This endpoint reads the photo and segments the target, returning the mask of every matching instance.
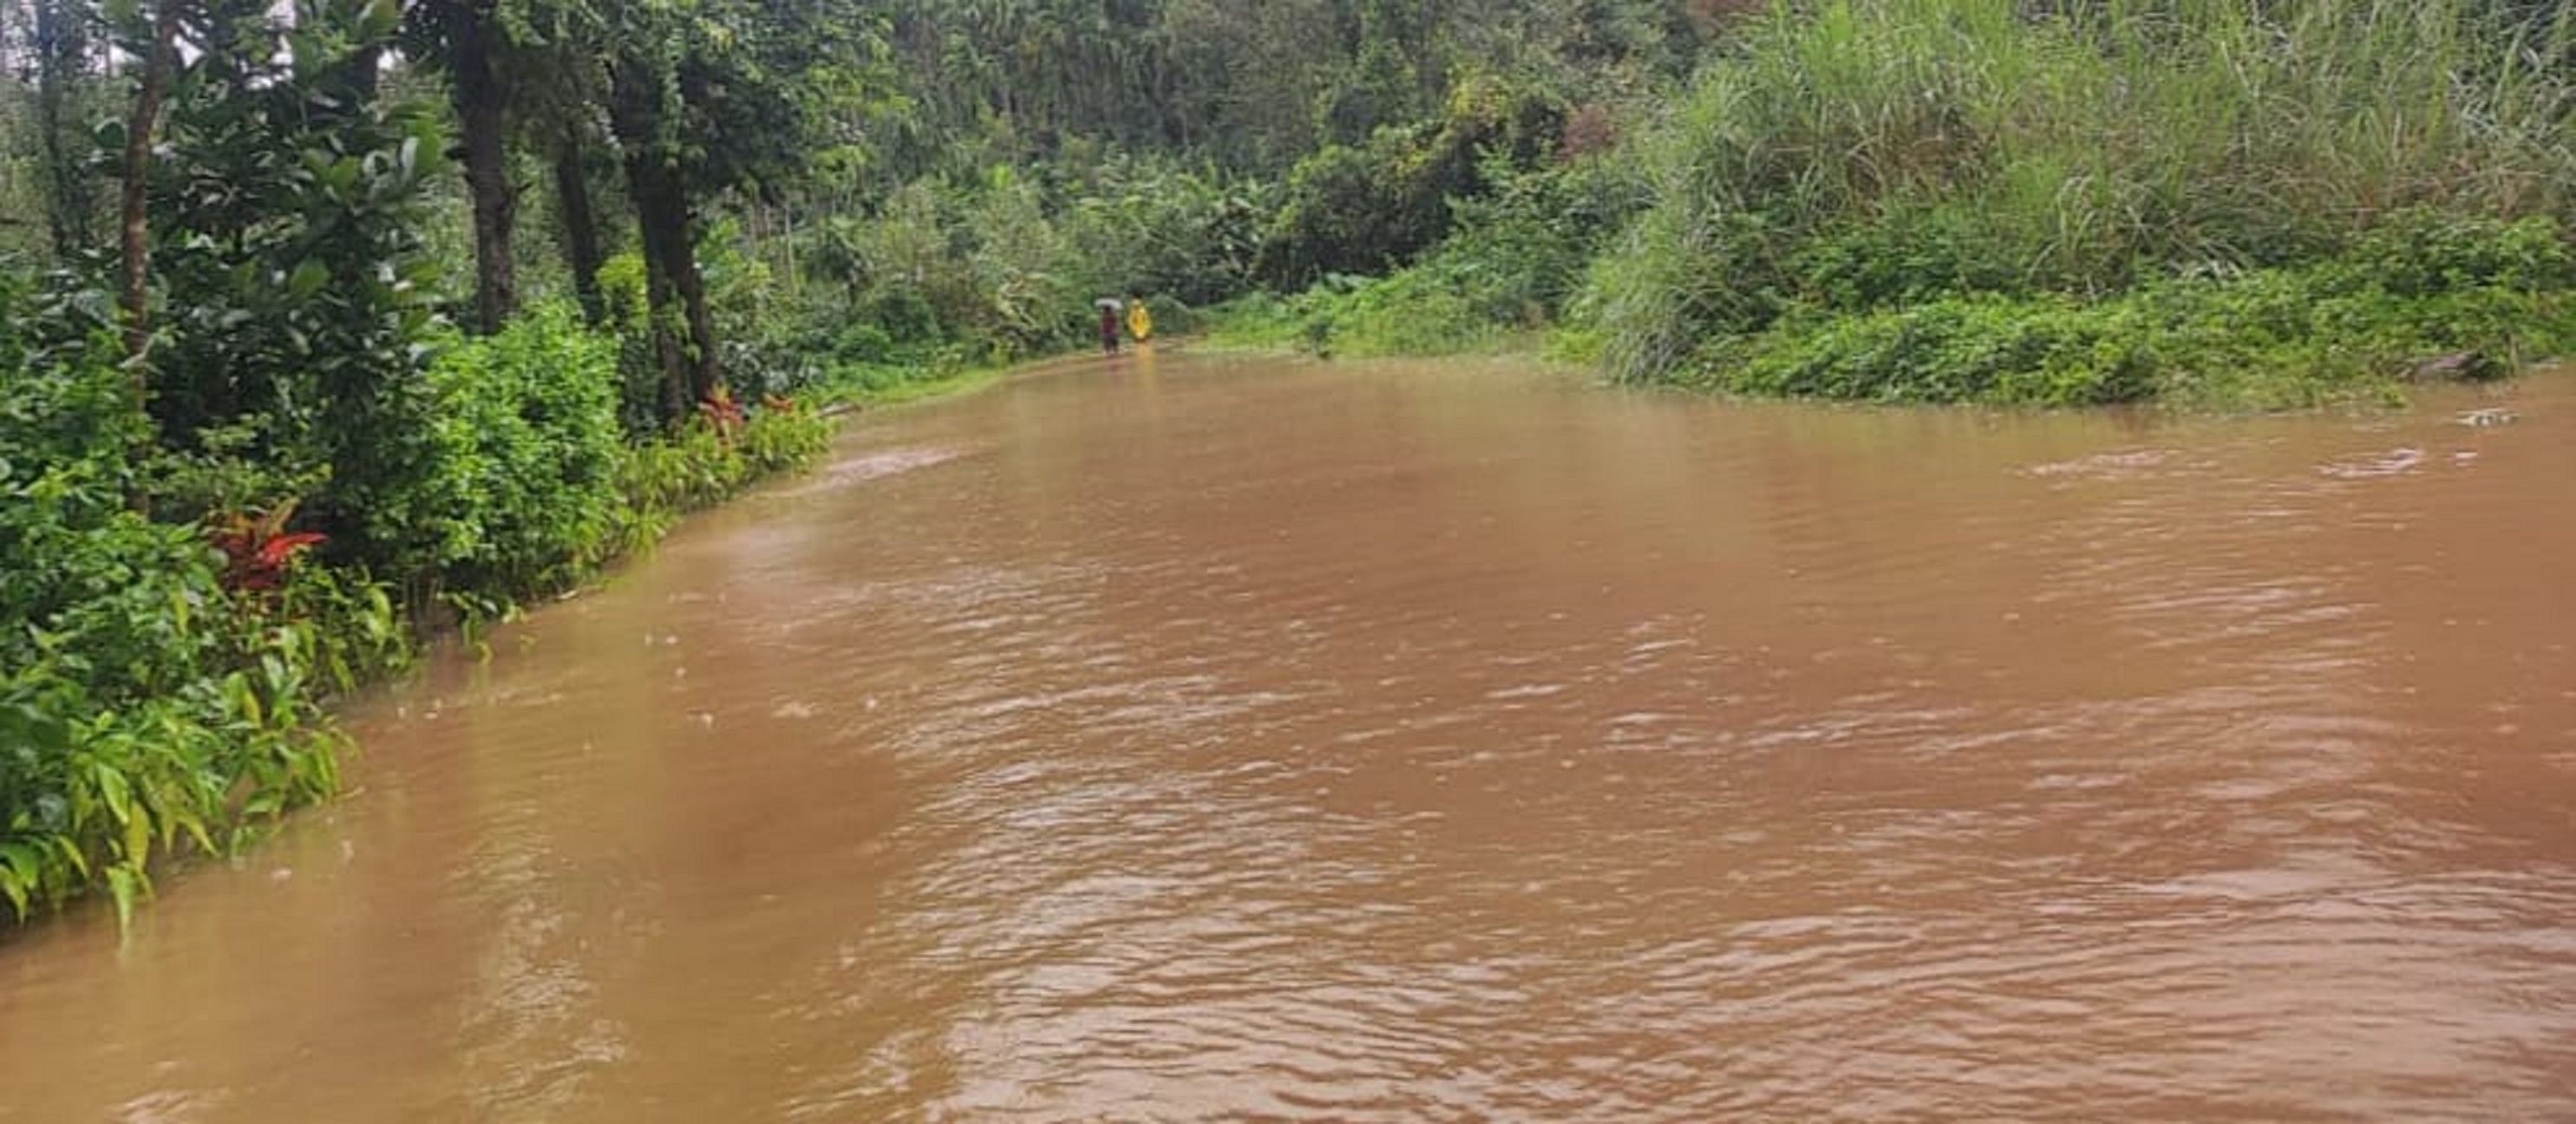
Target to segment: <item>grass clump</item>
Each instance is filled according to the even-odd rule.
[[[2457,355],[2459,374],[2498,375],[2528,357],[2576,352],[2576,261],[2554,220],[2535,218],[2508,225],[2428,219],[2386,229],[2345,254],[2316,264],[2150,281],[2105,298],[1972,292],[1851,313],[1801,309],[1755,334],[1719,339],[1683,367],[1682,382],[1735,392],[1895,402],[1987,402],[2041,406],[2098,405],[2158,399],[2195,407],[2227,409],[2293,408],[2385,395],[2427,358]]]
[[[1220,307],[1207,341],[1217,347],[1269,350],[1298,350],[1322,356],[1357,358],[1459,354],[1499,348],[1511,338],[1505,325],[1483,315],[1469,298],[1432,270],[1417,267],[1382,278],[1336,276],[1302,293],[1283,298],[1260,294]]]
[[[1595,266],[1580,306],[1586,334],[1617,379],[1888,400],[2111,401],[2170,394],[2215,401],[2302,400],[2334,381],[2386,379],[2429,351],[2564,346],[2556,316],[2576,179],[2569,76],[2549,64],[2566,41],[2570,20],[2524,22],[2476,0],[2257,3],[2253,0],[2119,0],[2037,15],[1975,0],[1823,0],[1775,7],[1711,65],[1640,150],[1651,202],[1623,240]]]

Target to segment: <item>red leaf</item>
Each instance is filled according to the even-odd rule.
[[[304,550],[325,541],[326,535],[308,532],[278,536],[270,539],[261,546],[256,555],[257,563],[264,569],[281,569],[290,560]]]

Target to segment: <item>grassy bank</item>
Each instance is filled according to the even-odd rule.
[[[2052,407],[2155,402],[2187,410],[2260,411],[2399,400],[2416,381],[2500,379],[2531,364],[2576,355],[2576,257],[2562,228],[2546,217],[2506,224],[2421,216],[2379,230],[2350,251],[2302,265],[2154,278],[2105,294],[1949,292],[1857,310],[1789,308],[1756,332],[1707,336],[1682,360],[1645,382],[1734,394],[1908,403],[1974,403]],[[1214,346],[1355,358],[1535,352],[1600,368],[1606,335],[1591,324],[1496,322],[1407,273],[1289,298],[1255,297],[1219,309],[1208,338]]]
[[[1684,94],[1608,159],[1495,175],[1513,186],[1462,206],[1455,235],[1418,263],[1377,278],[1332,277],[1298,296],[1244,298],[1221,310],[1217,341],[1335,355],[1444,354],[1527,346],[1540,327],[1553,354],[1597,363],[1618,381],[1758,394],[1892,401],[2080,405],[2156,400],[2191,408],[2264,409],[2386,397],[2425,372],[2485,378],[2576,349],[2576,141],[2575,17],[2478,0],[2395,3],[2112,2],[2037,17],[1975,0],[1829,0],[1777,7],[1740,25]]]
[[[1625,239],[1594,268],[1590,305],[1603,359],[1617,379],[1843,397],[2076,404],[2161,397],[2221,405],[2288,405],[2384,385],[2431,356],[2471,349],[2487,368],[2567,345],[2567,226],[2576,179],[2564,18],[2553,25],[2477,0],[2294,4],[2113,2],[2040,19],[1968,0],[1838,0],[1767,15],[1709,68],[1639,152],[1652,199]]]
[[[1565,322],[1593,261],[1642,201],[1642,185],[1616,153],[1603,152],[1532,163],[1495,152],[1485,159],[1479,177],[1483,192],[1451,199],[1449,233],[1415,263],[1379,276],[1328,274],[1307,289],[1286,296],[1259,290],[1208,310],[1205,330],[1211,346],[1287,350],[1348,357],[1463,354],[1538,347],[1550,329]]]
[[[1672,381],[1731,392],[1896,402],[1974,402],[2053,406],[2159,401],[2193,409],[2266,410],[2391,397],[2418,378],[2482,379],[2502,376],[2531,361],[2576,353],[2576,257],[2555,221],[2534,218],[2510,225],[2425,216],[2375,230],[2352,249],[2313,264],[2148,280],[2108,295],[1961,293],[1865,311],[1796,310],[1754,334],[1710,340],[1668,376]]]
[[[972,393],[996,385],[1010,368],[1003,365],[944,367],[895,364],[856,366],[835,372],[830,379],[798,397],[821,408],[836,411],[900,405]]]

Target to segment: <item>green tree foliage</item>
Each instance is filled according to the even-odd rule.
[[[424,106],[384,98],[377,87],[379,56],[395,30],[392,7],[363,0],[306,0],[290,29],[257,0],[224,0],[189,28],[190,41],[225,46],[196,53],[175,85],[151,193],[155,268],[161,291],[160,338],[152,350],[152,416],[176,448],[202,449],[201,433],[247,426],[259,437],[244,453],[292,479],[316,473],[329,482],[304,508],[345,557],[398,551],[406,531],[385,521],[390,498],[409,486],[430,409],[421,389],[418,346],[432,327],[434,263],[420,253],[423,191],[442,148],[437,123]]]
[[[459,155],[472,214],[475,260],[476,326],[483,332],[499,332],[517,307],[516,255],[513,247],[518,195],[510,182],[508,144],[512,102],[545,85],[519,77],[557,70],[564,59],[518,42],[511,25],[526,26],[526,11],[490,0],[418,0],[404,13],[403,46],[409,55],[444,72],[457,126]]]
[[[1412,259],[1450,232],[1452,200],[1481,197],[1498,185],[1484,158],[1500,153],[1506,172],[1542,164],[1555,153],[1564,122],[1563,107],[1542,94],[1507,88],[1498,82],[1480,81],[1459,87],[1442,116],[1409,126],[1381,128],[1361,149],[1332,144],[1298,164],[1289,177],[1285,201],[1267,230],[1256,270],[1263,280],[1283,289],[1297,289],[1331,273],[1377,273]]]
[[[707,199],[727,191],[761,192],[791,175],[822,126],[817,110],[855,81],[843,62],[853,43],[874,38],[869,14],[852,6],[786,8],[740,0],[603,0],[592,8],[611,48],[603,57],[608,120],[623,151],[628,191],[637,216],[657,360],[665,380],[664,407],[675,418],[713,393],[721,379],[723,350],[697,258]]]
[[[691,418],[670,440],[631,448],[618,422],[617,344],[553,305],[485,340],[464,341],[442,320],[440,294],[457,290],[428,252],[446,132],[435,105],[385,71],[397,10],[376,0],[305,0],[288,12],[254,0],[187,0],[150,9],[153,26],[125,33],[173,44],[147,95],[166,110],[129,118],[156,126],[133,211],[148,249],[149,346],[130,354],[102,276],[74,266],[31,293],[21,274],[0,273],[0,892],[18,915],[93,888],[125,910],[148,891],[154,861],[180,851],[224,851],[288,808],[332,792],[340,739],[321,708],[334,694],[402,665],[410,644],[398,614],[503,614],[515,598],[563,587],[650,538],[676,514],[817,454],[829,425],[782,403],[751,416],[731,405]],[[131,151],[114,113],[97,135],[103,151]]]
[[[27,47],[33,57],[35,110],[32,132],[36,135],[45,218],[51,249],[57,261],[72,262],[95,248],[99,201],[96,169],[80,119],[94,108],[96,92],[88,70],[102,34],[96,10],[79,0],[30,0],[27,23],[32,35]]]
[[[1659,75],[1679,75],[1692,63],[1699,27],[1683,0],[1280,0],[1256,5],[1214,0],[897,0],[891,7],[895,55],[924,117],[889,169],[900,178],[936,168],[961,135],[987,140],[970,158],[1011,161],[1061,155],[1080,138],[1134,151],[1173,151],[1212,157],[1228,167],[1276,175],[1328,143],[1361,146],[1379,130],[1436,118],[1462,76],[1483,71],[1543,82],[1587,100]]]

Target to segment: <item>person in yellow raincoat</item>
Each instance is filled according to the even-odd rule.
[[[1153,318],[1145,302],[1140,298],[1130,301],[1126,318],[1127,327],[1132,338],[1140,344],[1150,341],[1154,331]]]

